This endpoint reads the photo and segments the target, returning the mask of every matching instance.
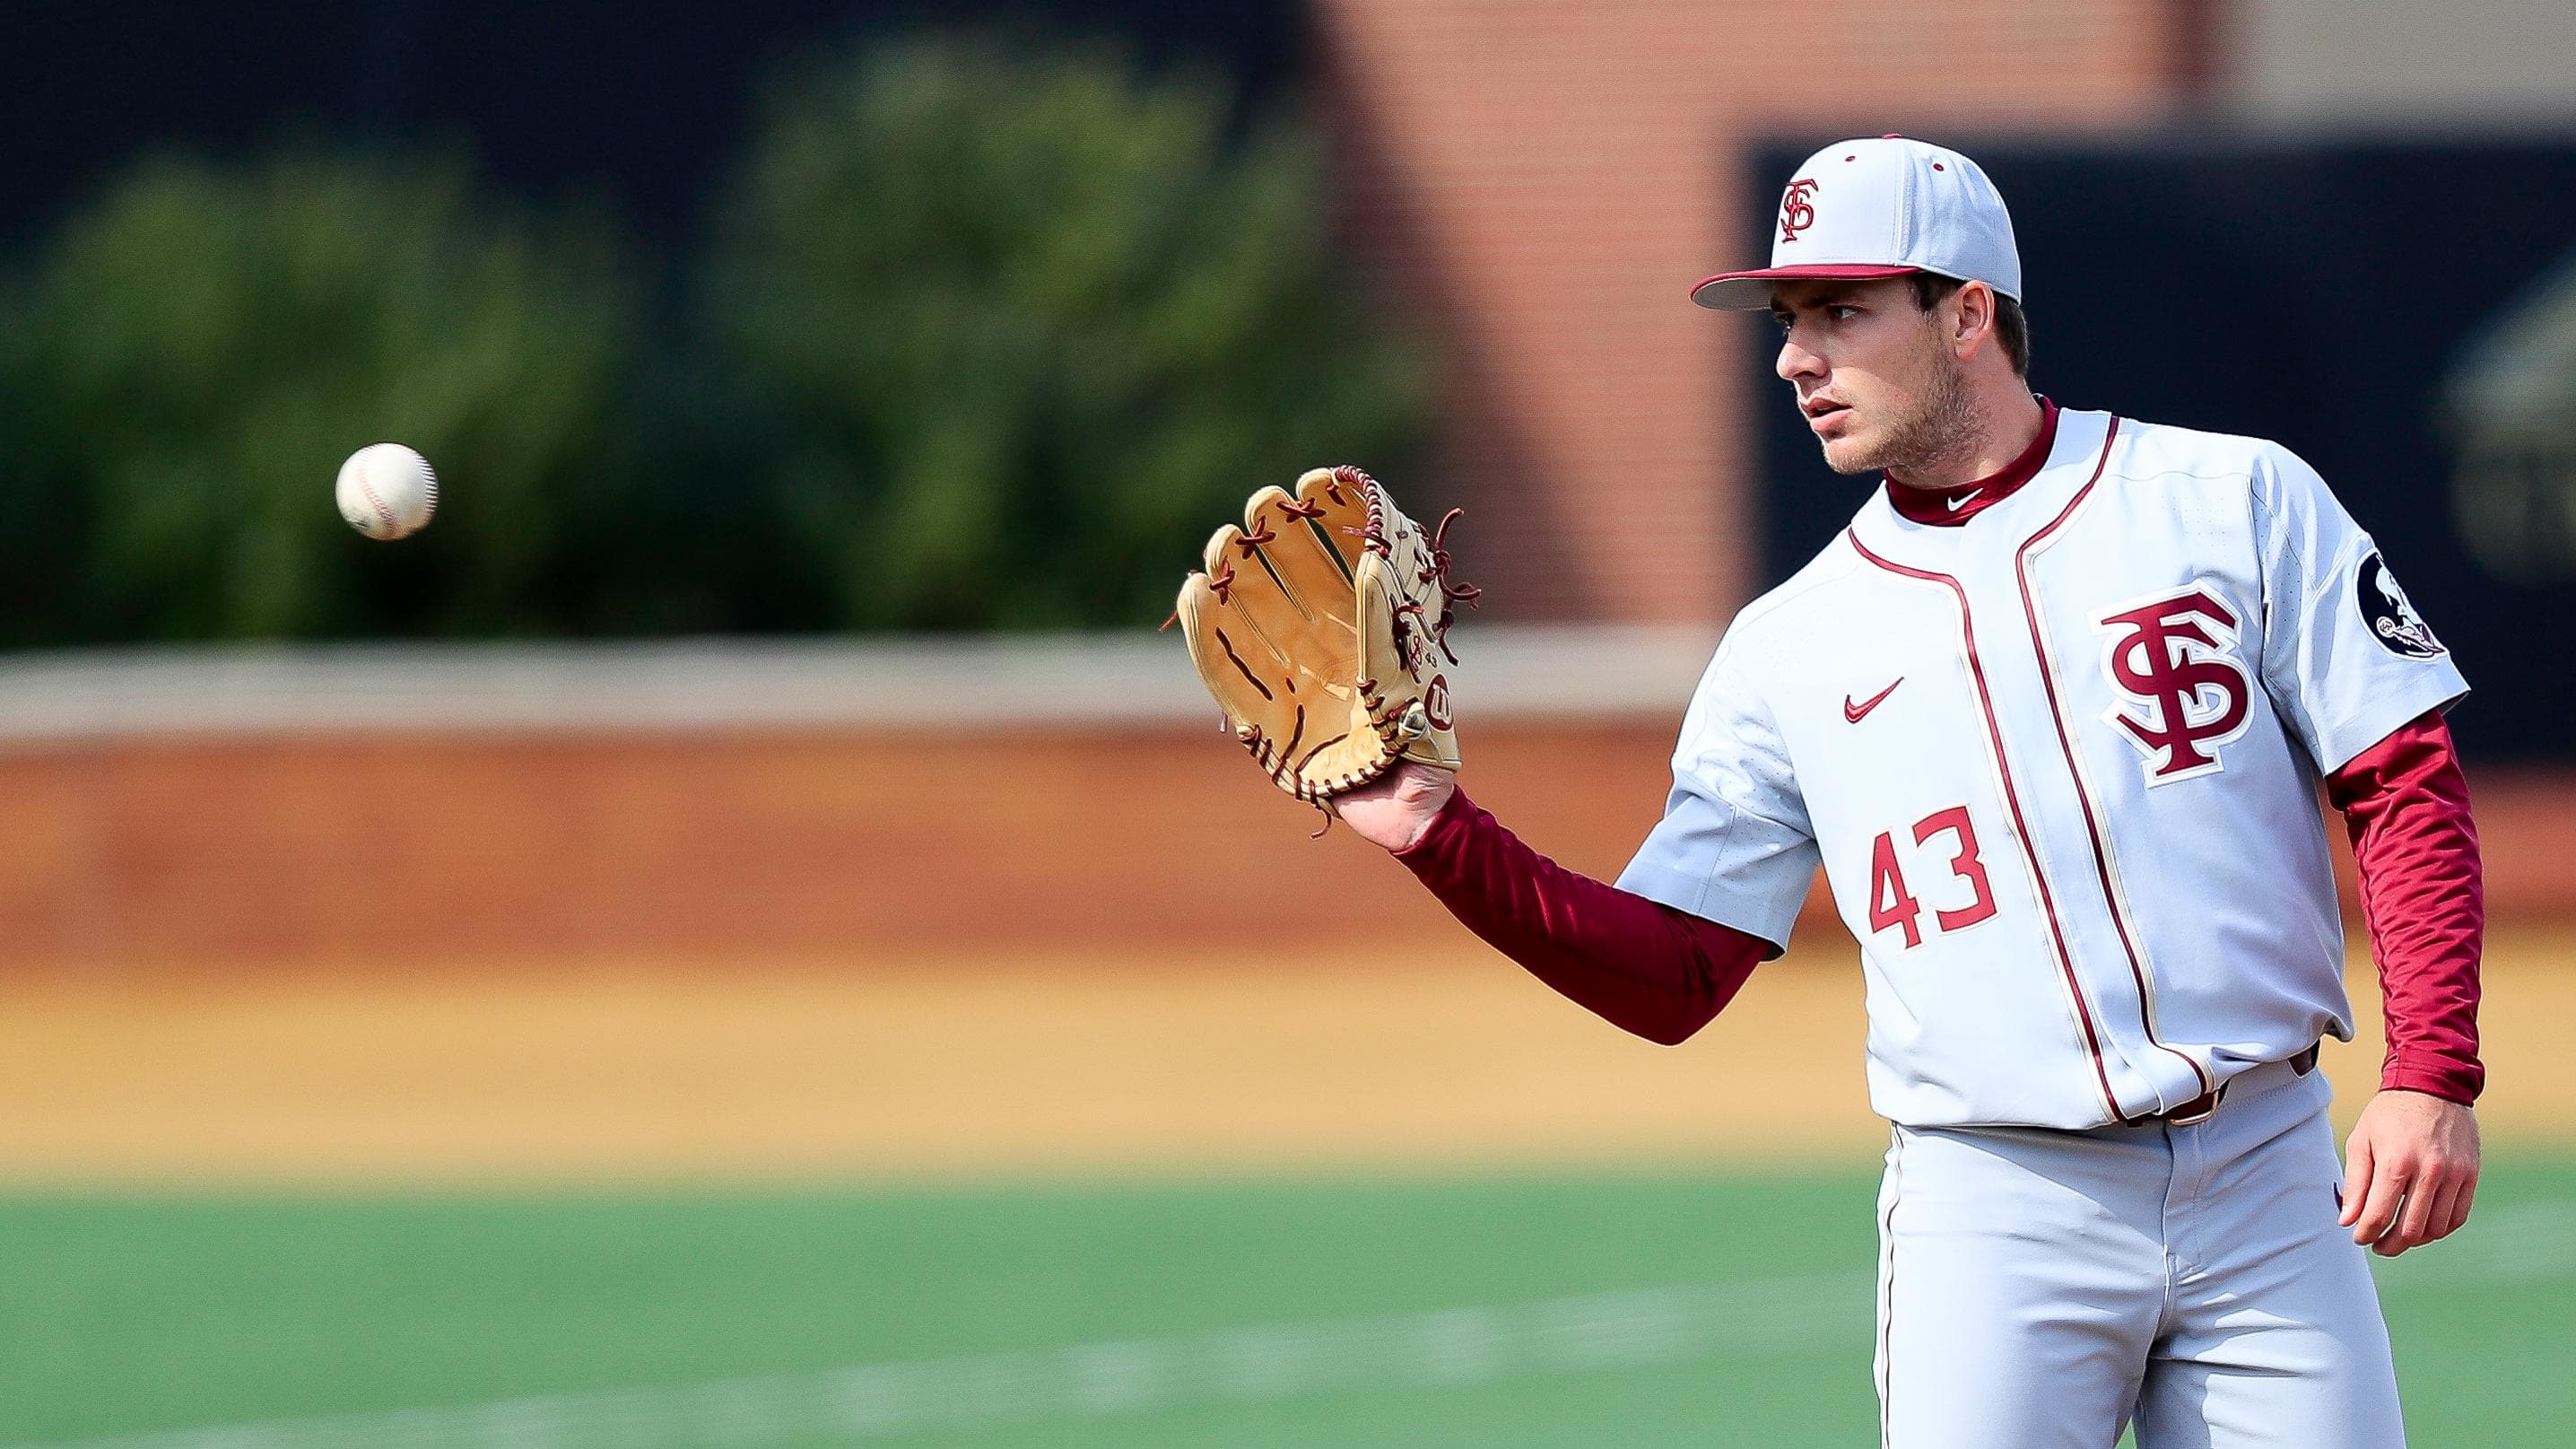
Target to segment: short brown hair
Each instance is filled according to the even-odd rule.
[[[1996,310],[1995,327],[2000,343],[2018,375],[2026,378],[2029,370],[2030,346],[2027,320],[2021,304],[2013,298],[1996,291]],[[1915,272],[1909,278],[1918,310],[1928,313],[1942,300],[1958,290],[1964,284],[1961,280],[1927,272]]]

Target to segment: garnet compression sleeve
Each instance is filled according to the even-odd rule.
[[[1625,1030],[1664,1044],[1678,1044],[1707,1023],[1731,1000],[1758,964],[1779,950],[1759,937],[1676,910],[1567,869],[1529,847],[1456,790],[1420,839],[1397,855],[1468,929],[1562,994]]]
[[[2484,1083],[2477,1028],[2484,907],[2479,847],[2466,787],[2448,731],[2437,711],[2407,723],[2327,778],[2327,797],[2346,818],[2355,853],[2364,913],[2381,979],[2388,1041],[2382,1088],[2420,1091],[2462,1103],[2473,1103]]]

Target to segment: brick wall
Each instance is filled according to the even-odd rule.
[[[209,741],[143,738],[0,753],[0,970],[548,968],[590,960],[692,964],[743,959],[855,967],[888,953],[1004,960],[1025,946],[1225,964],[1224,943],[1253,921],[1342,948],[1454,929],[1409,877],[1344,828],[1310,842],[1320,817],[1269,786],[1214,729],[1128,725],[949,732],[812,730],[398,736],[375,732]],[[1477,793],[1572,865],[1611,876],[1661,810],[1672,724],[1662,719],[1588,726],[1489,726],[1471,735]]]
[[[1713,0],[1322,0],[1319,17],[1334,108],[1344,119],[1355,234],[1449,348],[1453,383],[1446,448],[1420,508],[1482,503],[1457,537],[1493,609],[1507,616],[1666,621],[1721,619],[1749,593],[1744,519],[1747,408],[1777,401],[1739,362],[1747,319],[1718,317],[1686,303],[1688,284],[1727,265],[1754,264],[1736,159],[1750,136],[1814,139],[1898,131],[1938,138],[1946,128],[2110,129],[2152,118],[2198,83],[2207,63],[2190,0],[1877,0],[1799,5]]]
[[[0,753],[0,974],[240,970],[556,969],[594,961],[711,968],[752,961],[861,969],[886,957],[996,963],[1032,946],[1119,962],[1262,967],[1265,957],[1236,945],[1247,924],[1392,967],[1462,933],[1403,871],[1343,828],[1309,841],[1317,816],[1270,788],[1214,730],[1134,727],[931,734],[883,731],[274,737],[226,742],[148,739]],[[1579,871],[1612,878],[1661,811],[1670,719],[1481,726],[1470,737],[1470,788],[1535,846]],[[2576,777],[2480,774],[2474,783],[2488,862],[2488,905],[2500,923],[2576,916],[2576,878],[2568,870]],[[1848,960],[1821,888],[1807,903],[1825,961]]]

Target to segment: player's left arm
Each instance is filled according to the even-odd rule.
[[[2468,690],[2448,651],[2413,607],[2379,548],[2305,461],[2268,444],[2254,461],[2252,505],[2264,585],[2263,683],[2285,721],[2306,747],[2353,833],[2367,923],[2380,972],[2389,1044],[2381,1086],[2348,1141],[2343,1221],[2360,1241],[2389,1257],[2453,1232],[2468,1215],[2478,1172],[2478,1136],[2472,1105],[2484,1079],[2477,1057],[2476,1010],[2484,909],[2477,846],[2465,785],[2441,714]]]
[[[2346,818],[2359,870],[2362,905],[2381,982],[2388,1047],[2380,1092],[2365,1108],[2347,1144],[2343,1223],[2382,1256],[2392,1256],[2453,1233],[2469,1216],[2480,1169],[2479,1135],[2472,1106],[2485,1078],[2478,1052],[2479,967],[2484,921],[2479,851],[2465,780],[2439,712],[2416,718],[2327,777],[2327,797]]]

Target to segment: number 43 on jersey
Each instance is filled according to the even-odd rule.
[[[1939,866],[1943,847],[1933,843],[1942,837],[1955,848],[1946,861],[1947,876],[1929,886],[1937,900],[1932,910],[1934,924],[1944,933],[1967,929],[1994,916],[1996,907],[1969,812],[1964,805],[1938,810],[1912,825],[1910,832],[1918,874],[1927,862]],[[1901,927],[1907,949],[1920,945],[1925,936],[1921,916],[1925,908],[1907,884],[1896,832],[1881,832],[1874,842],[1870,876],[1868,920],[1873,936],[1892,926]]]

